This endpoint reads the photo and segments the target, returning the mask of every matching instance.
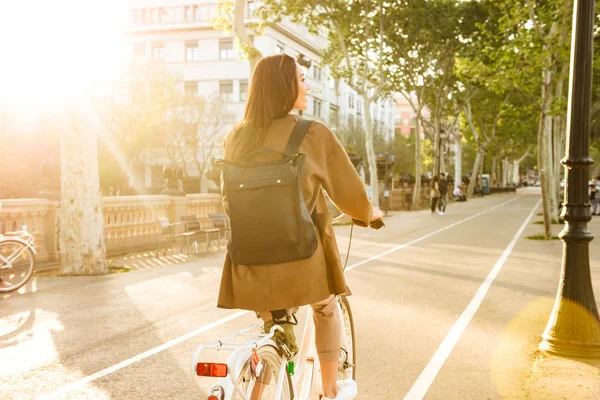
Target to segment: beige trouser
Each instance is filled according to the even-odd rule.
[[[340,356],[341,318],[341,314],[337,305],[337,301],[335,295],[331,295],[326,299],[311,305],[313,312],[313,319],[315,327],[315,344],[320,362],[327,362],[338,361]],[[260,374],[259,381],[266,385],[270,384],[271,370],[267,367]]]
[[[339,360],[340,354],[341,320],[341,314],[337,305],[336,296],[332,295],[326,299],[317,303],[311,304],[313,311],[313,319],[315,327],[315,344],[320,361],[335,361]]]

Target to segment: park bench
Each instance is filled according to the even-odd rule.
[[[171,223],[167,217],[158,217],[157,219],[160,229],[160,234],[158,238],[158,242],[157,246],[156,257],[158,257],[162,247],[164,256],[166,254],[167,249],[171,249],[172,243],[178,241],[176,240],[182,236],[176,232],[176,227],[177,223]]]
[[[231,233],[230,222],[228,216],[224,213],[209,213],[209,217],[212,223],[213,227],[219,229],[220,233],[222,234],[224,238],[230,238]]]
[[[189,255],[189,246],[193,245],[195,249],[198,247],[198,236],[204,236],[206,243],[206,252],[209,252],[211,241],[216,233],[217,238],[218,250],[220,250],[220,228],[203,228],[201,223],[195,215],[187,215],[185,216],[181,216],[182,224],[183,222],[186,231],[182,234],[188,255]]]

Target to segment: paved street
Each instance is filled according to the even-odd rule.
[[[378,231],[355,228],[347,278],[354,295],[350,298],[357,331],[359,399],[403,399],[409,392],[413,398],[440,399],[600,399],[600,362],[562,359],[538,353],[537,346],[549,315],[558,285],[562,242],[558,241],[532,241],[524,238],[542,231],[541,225],[537,225],[540,195],[534,188],[514,194],[498,195],[450,205],[445,216],[430,216],[428,211],[392,213],[386,220],[387,229]],[[191,354],[196,346],[219,338],[257,321],[250,313],[187,338],[182,336],[239,311],[215,309],[223,253],[212,252],[190,262],[107,276],[71,278],[39,277],[32,284],[37,292],[11,295],[0,299],[0,398],[7,399],[59,398],[64,399],[184,399],[207,398],[193,387],[188,370]],[[600,299],[600,237],[590,245],[596,300]],[[349,226],[336,227],[341,250],[344,254],[348,245]],[[593,234],[600,235],[600,216],[589,224]],[[172,343],[165,350],[155,348],[166,343]],[[555,235],[562,228],[555,224]],[[117,365],[128,359],[128,365]]]

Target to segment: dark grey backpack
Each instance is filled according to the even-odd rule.
[[[318,245],[316,229],[303,197],[302,188],[302,171],[305,154],[298,154],[298,149],[312,121],[300,119],[296,124],[288,142],[284,153],[272,149],[262,148],[245,157],[243,162],[223,161],[222,170],[224,183],[223,190],[227,195],[231,225],[231,236],[228,246],[228,252],[234,264],[250,265],[283,263],[305,259],[313,255]],[[258,163],[250,161],[253,155],[266,152],[274,152],[283,155],[282,160]]]

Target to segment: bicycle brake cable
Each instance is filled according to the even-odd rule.
[[[353,232],[354,223],[352,220],[351,224],[351,228],[350,232],[348,248],[344,265],[343,270],[344,271],[345,271],[347,264],[350,252],[351,244],[352,240],[352,236]]]

